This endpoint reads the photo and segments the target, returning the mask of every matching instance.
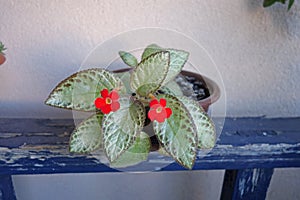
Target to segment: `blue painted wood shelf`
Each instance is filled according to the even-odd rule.
[[[265,177],[260,179],[269,182],[274,168],[300,167],[300,118],[273,118],[254,117],[250,118],[226,118],[222,133],[214,149],[203,157],[197,159],[193,170],[202,170],[223,169],[227,170],[225,175],[222,195],[221,199],[250,199],[256,196],[245,196],[245,190],[242,197],[238,195],[237,186],[239,180],[248,176],[260,175]],[[19,174],[85,173],[86,172],[118,172],[100,163],[97,159],[90,155],[77,155],[68,153],[68,143],[70,134],[74,128],[74,123],[72,119],[0,119],[0,182],[7,181],[7,176]],[[172,163],[160,169],[160,171],[166,171],[185,170],[176,163]],[[0,184],[0,193],[5,186]],[[218,126],[218,118],[214,121]],[[159,157],[155,160],[159,162]],[[144,169],[138,169],[140,172]]]

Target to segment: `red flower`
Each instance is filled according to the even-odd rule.
[[[111,112],[112,111],[117,111],[120,107],[120,103],[118,102],[119,98],[119,96],[118,92],[114,90],[109,93],[110,92],[106,89],[103,89],[101,92],[101,94],[102,98],[96,98],[95,102],[94,103],[96,107],[97,108],[101,110],[104,114],[107,114]]]
[[[165,119],[170,117],[172,113],[172,110],[170,108],[166,108],[166,99],[161,98],[159,102],[158,101],[157,99],[152,100],[149,105],[150,105],[150,109],[148,113],[148,116],[152,122],[153,121],[155,120],[160,123],[161,123],[165,121]]]

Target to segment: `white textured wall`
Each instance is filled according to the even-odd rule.
[[[0,0],[0,38],[7,46],[7,63],[0,67],[0,116],[57,117],[67,113],[43,105],[44,100],[55,85],[62,79],[76,71],[87,54],[98,44],[121,32],[142,27],[158,27],[174,29],[191,37],[204,46],[212,56],[218,66],[225,83],[227,98],[227,113],[232,116],[266,115],[271,116],[293,116],[300,115],[299,91],[300,87],[298,83],[300,71],[300,6],[298,1],[290,12],[286,12],[286,7],[279,5],[266,9],[262,8],[262,0],[243,1],[239,0],[223,1],[218,0],[204,1],[181,1],[177,0],[143,1],[132,0],[124,1],[94,1],[90,0],[84,1],[75,0],[71,1],[51,0],[42,1]]]
[[[0,0],[0,38],[7,46],[7,62],[0,67],[0,117],[70,117],[70,113],[44,106],[43,102],[52,88],[61,80],[76,71],[87,54],[98,44],[121,32],[143,27],[159,27],[172,29],[182,32],[203,45],[212,56],[219,68],[225,84],[227,96],[227,113],[231,116],[250,116],[264,115],[272,117],[281,116],[300,116],[300,84],[298,83],[300,72],[300,6],[298,1],[290,11],[286,13],[286,7],[279,5],[266,9],[261,8],[262,0],[232,0],[228,1],[214,0],[207,1],[177,0],[142,1],[134,0],[121,1],[117,0],[104,1],[54,0]],[[24,199],[29,198],[32,193],[26,193],[32,179],[20,178],[15,178],[20,193],[25,195]],[[93,184],[99,184],[104,182],[111,183],[111,178],[99,175],[99,182],[94,180]],[[46,184],[49,177],[37,179],[41,185]],[[295,172],[286,171],[293,180]],[[156,184],[154,179],[144,179],[151,183]],[[164,184],[174,184],[165,179]],[[57,182],[66,180],[55,177]],[[270,192],[268,197],[272,197],[274,193]],[[126,181],[128,177],[124,176],[122,180]],[[71,178],[67,183],[72,184]],[[139,185],[142,181],[135,183]]]

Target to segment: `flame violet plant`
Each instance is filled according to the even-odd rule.
[[[159,47],[155,43],[145,47],[140,63],[132,54],[123,51],[119,52],[120,57],[131,69],[122,73],[112,72],[98,68],[89,69],[77,72],[58,84],[49,96],[45,103],[51,106],[79,111],[92,112],[91,116],[79,124],[70,136],[69,150],[73,153],[90,153],[99,149],[103,149],[112,167],[122,167],[136,164],[147,159],[151,147],[150,134],[145,132],[144,127],[150,123],[153,127],[153,131],[161,147],[161,152],[173,158],[185,168],[192,169],[195,161],[198,149],[208,149],[214,147],[216,140],[215,125],[197,101],[183,95],[174,79],[181,71],[189,56],[187,51]]]

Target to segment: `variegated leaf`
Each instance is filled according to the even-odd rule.
[[[137,100],[135,100],[130,106],[129,108],[131,119],[135,122],[138,127],[143,127],[146,117],[146,111],[144,106],[143,103]]]
[[[208,149],[213,148],[216,142],[216,133],[213,121],[212,121],[200,105],[195,101],[184,96],[180,97],[179,98],[179,99],[185,106],[191,115],[192,118],[197,129],[198,143],[198,148],[203,149]]]
[[[147,46],[144,51],[142,55],[142,60],[146,59],[148,57],[153,54],[163,51],[164,49],[155,44],[151,44]]]
[[[150,139],[148,135],[146,133],[142,132],[141,133],[136,139],[130,148],[123,153],[120,157],[110,164],[111,167],[115,167],[118,168],[131,166],[147,160],[151,145]]]
[[[160,88],[160,85],[155,83],[149,83],[151,84],[147,84],[143,85],[137,89],[136,93],[137,91],[137,95],[138,94],[143,97],[148,97],[149,94],[154,92],[155,91],[159,88]]]
[[[130,72],[128,71],[124,72],[118,73],[113,74],[118,77],[122,82],[124,86],[125,87],[128,94],[130,94],[134,91],[131,91],[130,82]]]
[[[120,104],[120,109],[115,112],[110,113],[104,117],[102,125],[104,150],[110,162],[113,162],[132,145],[135,140],[137,133],[139,133],[142,127],[139,123],[136,122],[136,119],[142,119],[144,116],[137,116],[133,120],[131,115],[132,115],[130,111],[131,103],[129,98],[122,98],[119,100]],[[136,115],[142,115],[146,113],[136,113]],[[139,107],[139,104],[135,105]]]
[[[170,65],[167,76],[161,85],[165,85],[166,84],[170,81],[174,79],[181,71],[184,65],[188,59],[189,55],[189,53],[185,51],[181,50],[171,49],[165,49],[155,44],[150,44],[152,45],[147,46],[144,51],[142,55],[142,60],[143,60],[153,54],[156,53],[163,51],[168,51],[170,54]]]
[[[136,67],[138,63],[137,59],[131,54],[127,52],[123,51],[120,51],[119,54],[121,58],[124,62],[126,64],[129,66],[134,67]]]
[[[69,147],[70,147],[70,152],[77,153],[88,153],[93,151],[101,147],[102,145],[102,131],[101,126],[103,115],[102,113],[98,113],[94,115],[93,115],[78,125],[71,135]]]
[[[180,87],[176,81],[173,80],[169,82],[164,86],[163,85],[160,89],[165,93],[163,94],[170,94],[174,96],[181,96],[183,95],[182,91]]]
[[[163,98],[167,100],[167,107],[172,108],[172,115],[162,123],[159,123],[156,121],[153,122],[154,128],[155,133],[164,148],[169,155],[173,157],[176,161],[185,167],[190,169],[193,167],[196,156],[197,146],[197,137],[196,128],[190,115],[183,104],[175,97],[170,95],[159,95],[158,98]]]
[[[189,53],[185,51],[181,50],[169,49],[166,50],[170,53],[170,65],[169,70],[165,79],[163,83],[161,84],[163,85],[167,84],[167,83],[175,78],[181,71],[189,56]]]
[[[106,88],[109,90],[116,88],[122,89],[124,93],[125,89],[121,80],[108,71],[101,69],[88,69],[74,74],[63,81],[57,85],[55,89],[51,92],[48,98],[45,103],[48,105],[61,108],[70,109],[81,111],[95,111],[94,100],[100,95],[100,91]]]
[[[135,91],[139,88],[144,85],[152,84],[156,84],[161,87],[161,84],[164,80],[168,71],[169,67],[169,62],[170,56],[169,52],[163,51],[152,55],[148,57],[140,63],[139,64],[133,71],[131,75],[131,82],[130,84],[132,89]],[[155,92],[158,88],[153,88],[149,93]]]

